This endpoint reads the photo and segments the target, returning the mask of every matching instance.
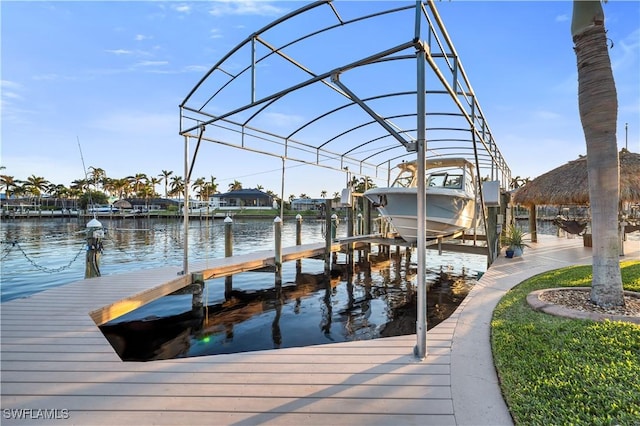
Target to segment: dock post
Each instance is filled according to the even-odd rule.
[[[233,233],[232,229],[233,221],[228,215],[224,220],[225,236],[225,257],[233,257]],[[228,300],[233,288],[232,280],[232,276],[225,276],[225,299]]]
[[[331,229],[330,236],[331,240],[335,240],[337,232],[337,228],[339,221],[337,214],[333,213],[330,218],[331,220]]]
[[[355,216],[353,207],[348,208],[347,227],[347,236],[352,237],[356,234],[355,223]],[[354,243],[350,241],[347,245],[347,264],[350,271],[354,270],[353,269],[354,261]]]
[[[487,206],[487,226],[488,230],[487,241],[487,245],[489,254],[488,259],[488,265],[491,265],[498,255],[499,245],[497,233],[497,220],[499,211],[499,207],[495,206]]]
[[[275,251],[275,272],[276,288],[281,285],[282,275],[282,221],[280,217],[276,217],[274,220]]]
[[[325,240],[325,254],[324,258],[325,262],[324,269],[325,276],[329,276],[331,268],[330,262],[331,254],[331,246],[332,240],[331,236],[332,222],[330,213],[331,211],[331,200],[326,198],[325,203],[325,233],[326,231]]]
[[[301,245],[302,243],[301,233],[302,231],[302,224],[303,218],[300,214],[296,214],[296,245]]]
[[[203,302],[204,279],[202,273],[192,273],[192,285],[193,289],[192,298],[192,312],[202,312]]]
[[[99,267],[99,263],[102,250],[102,240],[104,237],[104,231],[100,222],[94,218],[88,222],[86,226],[87,234],[87,247],[85,269],[85,279],[89,278],[100,277],[101,275]]]
[[[536,205],[531,205],[530,207],[529,218],[529,227],[531,238],[531,242],[537,242],[537,210]]]
[[[296,245],[299,245],[298,246],[302,244],[302,235],[301,237],[302,229],[302,223],[303,219],[302,215],[298,214],[296,216]],[[302,264],[302,260],[298,259],[297,261],[296,259],[296,273],[299,274],[301,273]]]

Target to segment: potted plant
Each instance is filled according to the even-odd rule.
[[[512,224],[508,226],[506,232],[502,236],[502,244],[507,247],[506,253],[506,257],[517,257],[522,256],[524,247],[529,246],[524,243],[524,232],[519,228]]]

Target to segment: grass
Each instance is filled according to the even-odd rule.
[[[535,290],[553,287],[591,286],[591,265],[563,268],[532,277],[515,287],[505,295],[494,311],[491,327],[491,344],[503,395],[516,425],[640,425],[640,326],[624,322],[577,320],[557,317],[532,310],[526,302],[527,294]],[[640,291],[640,261],[621,262],[624,290]]]

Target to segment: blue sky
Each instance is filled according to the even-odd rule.
[[[138,173],[157,176],[165,169],[184,176],[183,139],[179,134],[179,104],[205,73],[221,57],[252,32],[304,3],[284,1],[162,2],[94,1],[1,1],[2,157],[3,173],[22,180],[33,174],[64,185],[84,176],[78,144],[79,139],[86,167],[101,167],[109,177],[119,178]],[[563,1],[521,2],[450,1],[436,4],[455,45],[496,140],[514,175],[534,178],[586,152],[577,106],[577,74],[570,29],[572,3]],[[612,0],[604,5],[608,35],[614,46],[610,51],[619,100],[618,146],[640,152],[640,2]],[[280,195],[281,160],[220,146],[211,157],[197,161],[192,177],[215,177],[222,193],[236,179],[246,187],[262,186]],[[291,163],[286,172],[285,198],[294,193],[318,197],[324,189],[331,195],[344,187],[345,174]],[[351,6],[366,9],[372,3],[360,0]],[[335,46],[325,46],[317,53],[330,55]],[[390,2],[390,7],[406,2]]]

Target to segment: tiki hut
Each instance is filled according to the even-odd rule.
[[[529,207],[529,222],[532,241],[537,241],[536,220],[536,205],[589,205],[589,194],[587,160],[587,156],[580,156],[579,158],[539,176],[514,192],[512,200],[514,204]],[[620,170],[620,201],[624,203],[640,203],[640,154],[630,152],[626,149],[622,149],[619,154]],[[581,234],[585,232],[586,222],[574,220],[558,220],[558,226],[568,232],[574,234]],[[624,232],[631,232],[635,230],[636,225],[628,227]],[[590,238],[585,238],[585,246],[591,246]]]
[[[113,206],[122,209],[130,209],[132,208],[132,204],[128,201],[124,199],[121,199],[113,203]]]
[[[587,164],[587,156],[580,156],[579,158],[541,175],[515,191],[513,198],[514,204],[526,206],[543,205],[589,205],[589,194]],[[640,154],[633,153],[624,148],[619,152],[620,170],[620,202],[640,203]]]

